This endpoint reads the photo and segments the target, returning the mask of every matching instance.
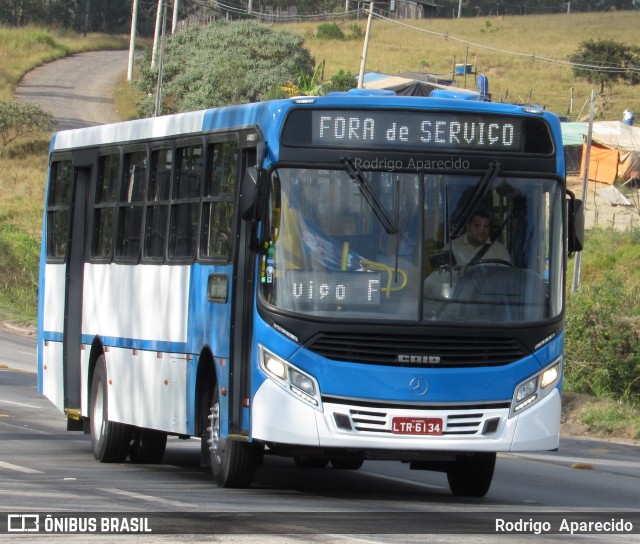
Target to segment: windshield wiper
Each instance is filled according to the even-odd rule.
[[[501,169],[500,165],[497,161],[491,163],[479,183],[476,187],[473,194],[465,206],[456,223],[452,226],[449,238],[454,239],[459,236],[474,212],[478,204],[485,196],[491,184],[499,174]]]
[[[347,173],[357,184],[360,191],[387,233],[390,235],[398,234],[399,230],[397,226],[384,208],[374,192],[373,191],[369,182],[360,169],[356,167],[351,158],[343,158],[340,160],[345,164]]]

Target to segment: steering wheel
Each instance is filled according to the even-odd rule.
[[[473,261],[469,263],[468,262],[467,266],[490,265],[498,265],[510,267],[515,269],[515,265],[511,262],[503,259],[481,259],[473,263]]]

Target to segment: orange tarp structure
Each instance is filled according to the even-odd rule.
[[[598,143],[594,141],[591,146],[589,165],[588,180],[605,183],[610,185],[614,184],[618,176],[618,170],[620,154],[618,150]],[[585,166],[586,148],[586,144],[583,144],[581,167],[580,171],[584,172]]]

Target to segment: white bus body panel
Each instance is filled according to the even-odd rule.
[[[341,429],[336,426],[333,413],[349,415],[351,409],[357,411],[363,409],[358,406],[324,404],[322,413],[298,400],[270,380],[266,380],[259,388],[253,400],[252,419],[252,438],[269,442],[313,446],[371,450],[438,451],[538,451],[558,448],[560,417],[560,395],[557,388],[541,401],[518,416],[509,419],[509,409],[465,410],[455,410],[456,417],[468,414],[470,419],[475,419],[479,411],[483,412],[478,428],[482,429],[483,421],[499,417],[500,421],[497,431],[491,434],[422,436],[390,434],[392,417],[425,417],[425,411],[408,409],[381,409],[366,407],[367,413],[379,412],[380,428],[362,431]],[[442,418],[444,422],[451,411],[430,410],[427,417]]]
[[[66,264],[47,264],[45,270],[46,280],[45,284],[44,303],[45,307],[43,328],[47,331],[62,333],[64,328],[64,319],[65,297],[66,288],[65,284],[66,272]]]
[[[64,382],[63,367],[63,342],[46,341],[43,350],[43,362],[42,381],[43,393],[62,413],[64,410],[64,390],[63,386]]]
[[[106,265],[94,264],[86,264],[84,272],[84,292],[82,326],[83,335],[91,335],[148,341],[179,342],[187,342],[188,302],[190,275],[190,266],[152,266],[138,265],[134,266],[113,264]]]
[[[44,320],[43,325],[45,330],[57,333],[63,334],[64,328],[65,286],[66,264],[48,264],[45,269],[46,280],[44,288]],[[63,362],[63,342],[46,341],[42,349],[42,388],[44,394],[60,411],[64,411],[64,385]]]
[[[177,356],[147,351],[139,351],[135,353],[129,349],[110,348],[105,355],[107,370],[109,409],[109,420],[149,428],[180,434],[187,434],[187,424],[185,411],[187,386],[187,361],[185,355]]]

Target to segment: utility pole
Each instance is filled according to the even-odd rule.
[[[248,4],[247,11],[248,14],[251,14],[253,10],[253,0],[248,0]]]
[[[165,31],[166,23],[166,13],[167,7],[164,3],[162,17],[162,28],[160,44],[158,72],[156,94],[155,109],[154,116],[156,117],[161,114],[161,102],[162,92],[163,74],[164,52]]]
[[[90,0],[86,0],[85,9],[84,28],[83,33],[83,37],[87,37],[89,26],[89,20],[90,4]]]
[[[158,4],[153,45],[152,54],[151,67],[154,68],[156,64],[156,59],[158,51],[160,34],[161,28],[162,16],[163,0],[158,0]]]
[[[460,19],[461,18],[462,4],[462,0],[459,0],[458,9],[458,13],[457,17]]]
[[[130,37],[129,56],[128,63],[127,80],[131,81],[133,78],[134,58],[135,54],[135,40],[137,25],[137,20],[138,0],[133,0],[132,15],[132,19]]]
[[[361,63],[358,84],[358,88],[363,88],[364,74],[366,62],[368,46],[373,14],[374,2],[370,2],[368,21],[367,24],[364,44]]]
[[[596,94],[595,89],[592,89],[590,103],[590,108],[588,129],[585,155],[584,160],[583,180],[582,189],[582,199],[583,203],[586,203],[587,196],[588,178],[589,165],[592,137],[592,133],[595,111]],[[574,273],[572,291],[574,293],[578,291],[580,282],[581,264],[581,256],[582,252],[580,251],[575,255]]]
[[[178,20],[179,0],[174,0],[173,15],[172,20],[172,24],[171,35],[175,34]]]

